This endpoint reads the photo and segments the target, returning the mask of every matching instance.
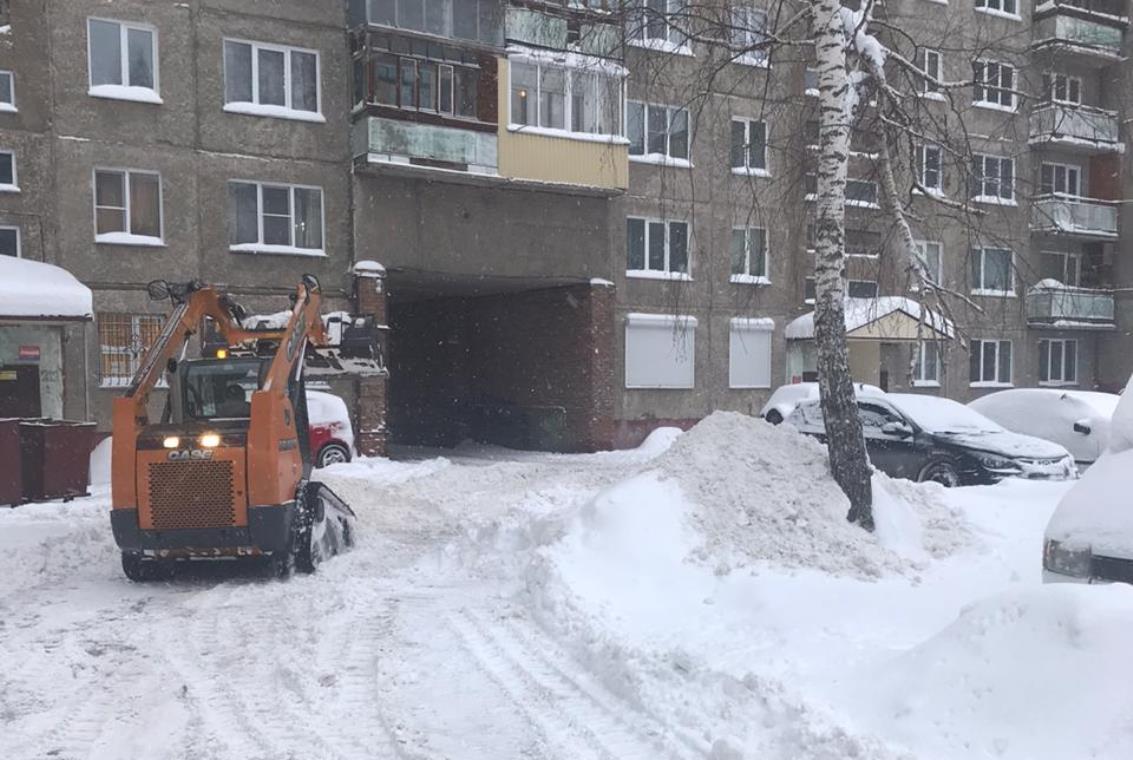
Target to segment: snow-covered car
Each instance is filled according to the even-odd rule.
[[[1045,581],[1102,582],[1124,582],[1133,584],[1133,501],[1130,496],[1131,476],[1133,472],[1133,399],[1130,392],[1131,381],[1111,418],[1108,448],[1062,498],[1046,528],[1043,549],[1043,576]]]
[[[1077,472],[1072,458],[1065,448],[1045,440],[1011,432],[960,403],[947,399],[924,395],[881,393],[857,398],[870,460],[875,467],[890,476],[920,481],[934,481],[949,487],[964,485],[991,484],[1009,476],[1033,479],[1063,479],[1075,477]],[[786,421],[803,433],[825,439],[825,426],[819,401],[809,400],[800,403]]]
[[[307,406],[310,449],[314,466],[320,468],[332,464],[351,461],[354,449],[354,436],[346,403],[341,397],[324,391],[307,390]]]
[[[1121,396],[1108,393],[1040,388],[1000,390],[972,401],[968,406],[1011,431],[1039,437],[1062,445],[1073,455],[1077,464],[1083,468],[1096,460],[1108,445],[1110,420]]]
[[[780,386],[775,390],[758,415],[768,422],[777,425],[784,421],[794,410],[799,403],[805,400],[819,400],[819,384],[815,382],[803,382]],[[875,386],[863,383],[854,383],[855,391],[858,396],[883,394],[882,390]]]

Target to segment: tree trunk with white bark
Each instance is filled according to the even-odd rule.
[[[852,504],[847,518],[869,530],[873,530],[871,473],[848,361],[843,276],[845,265],[845,197],[850,145],[850,126],[857,98],[847,72],[847,41],[838,0],[812,0],[812,6],[820,107],[820,140],[817,170],[816,249],[814,334],[822,411],[825,422],[829,460],[833,476]]]

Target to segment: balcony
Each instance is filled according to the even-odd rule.
[[[1089,239],[1106,240],[1115,239],[1118,234],[1118,210],[1115,204],[1095,200],[1055,195],[1035,197],[1032,204],[1031,231],[1036,233],[1047,234],[1069,235]]]
[[[1120,137],[1118,117],[1116,112],[1081,106],[1048,103],[1031,111],[1029,123],[1029,144],[1034,145],[1052,145],[1069,150],[1091,152],[1124,152],[1124,145]]]
[[[1100,67],[1120,61],[1122,57],[1123,28],[1121,24],[1104,23],[1082,17],[1086,14],[1070,5],[1050,6],[1052,14],[1035,21],[1033,28],[1033,40],[1032,47],[1038,51],[1048,51],[1076,61],[1082,65]]]
[[[1034,327],[1061,328],[1065,327],[1104,328],[1112,327],[1115,321],[1114,296],[1110,291],[1065,286],[1053,280],[1045,280],[1027,290],[1026,305],[1028,324]]]
[[[372,164],[391,164],[420,167],[425,170],[445,169],[473,174],[495,175],[497,167],[497,136],[495,132],[487,132],[377,117],[367,117],[356,122],[353,129],[354,154]]]

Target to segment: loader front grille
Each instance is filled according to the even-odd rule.
[[[149,464],[149,502],[154,530],[166,530],[232,527],[236,521],[233,499],[234,482],[233,461],[189,461],[185,462],[158,462]]]

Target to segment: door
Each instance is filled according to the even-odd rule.
[[[859,401],[858,403],[867,450],[872,464],[879,470],[892,477],[913,477],[915,454],[913,429],[898,413],[886,404],[878,401]],[[899,433],[894,430],[905,430],[908,434]]]
[[[0,418],[12,417],[35,418],[42,416],[41,406],[39,368],[34,365],[9,365],[0,367]]]

